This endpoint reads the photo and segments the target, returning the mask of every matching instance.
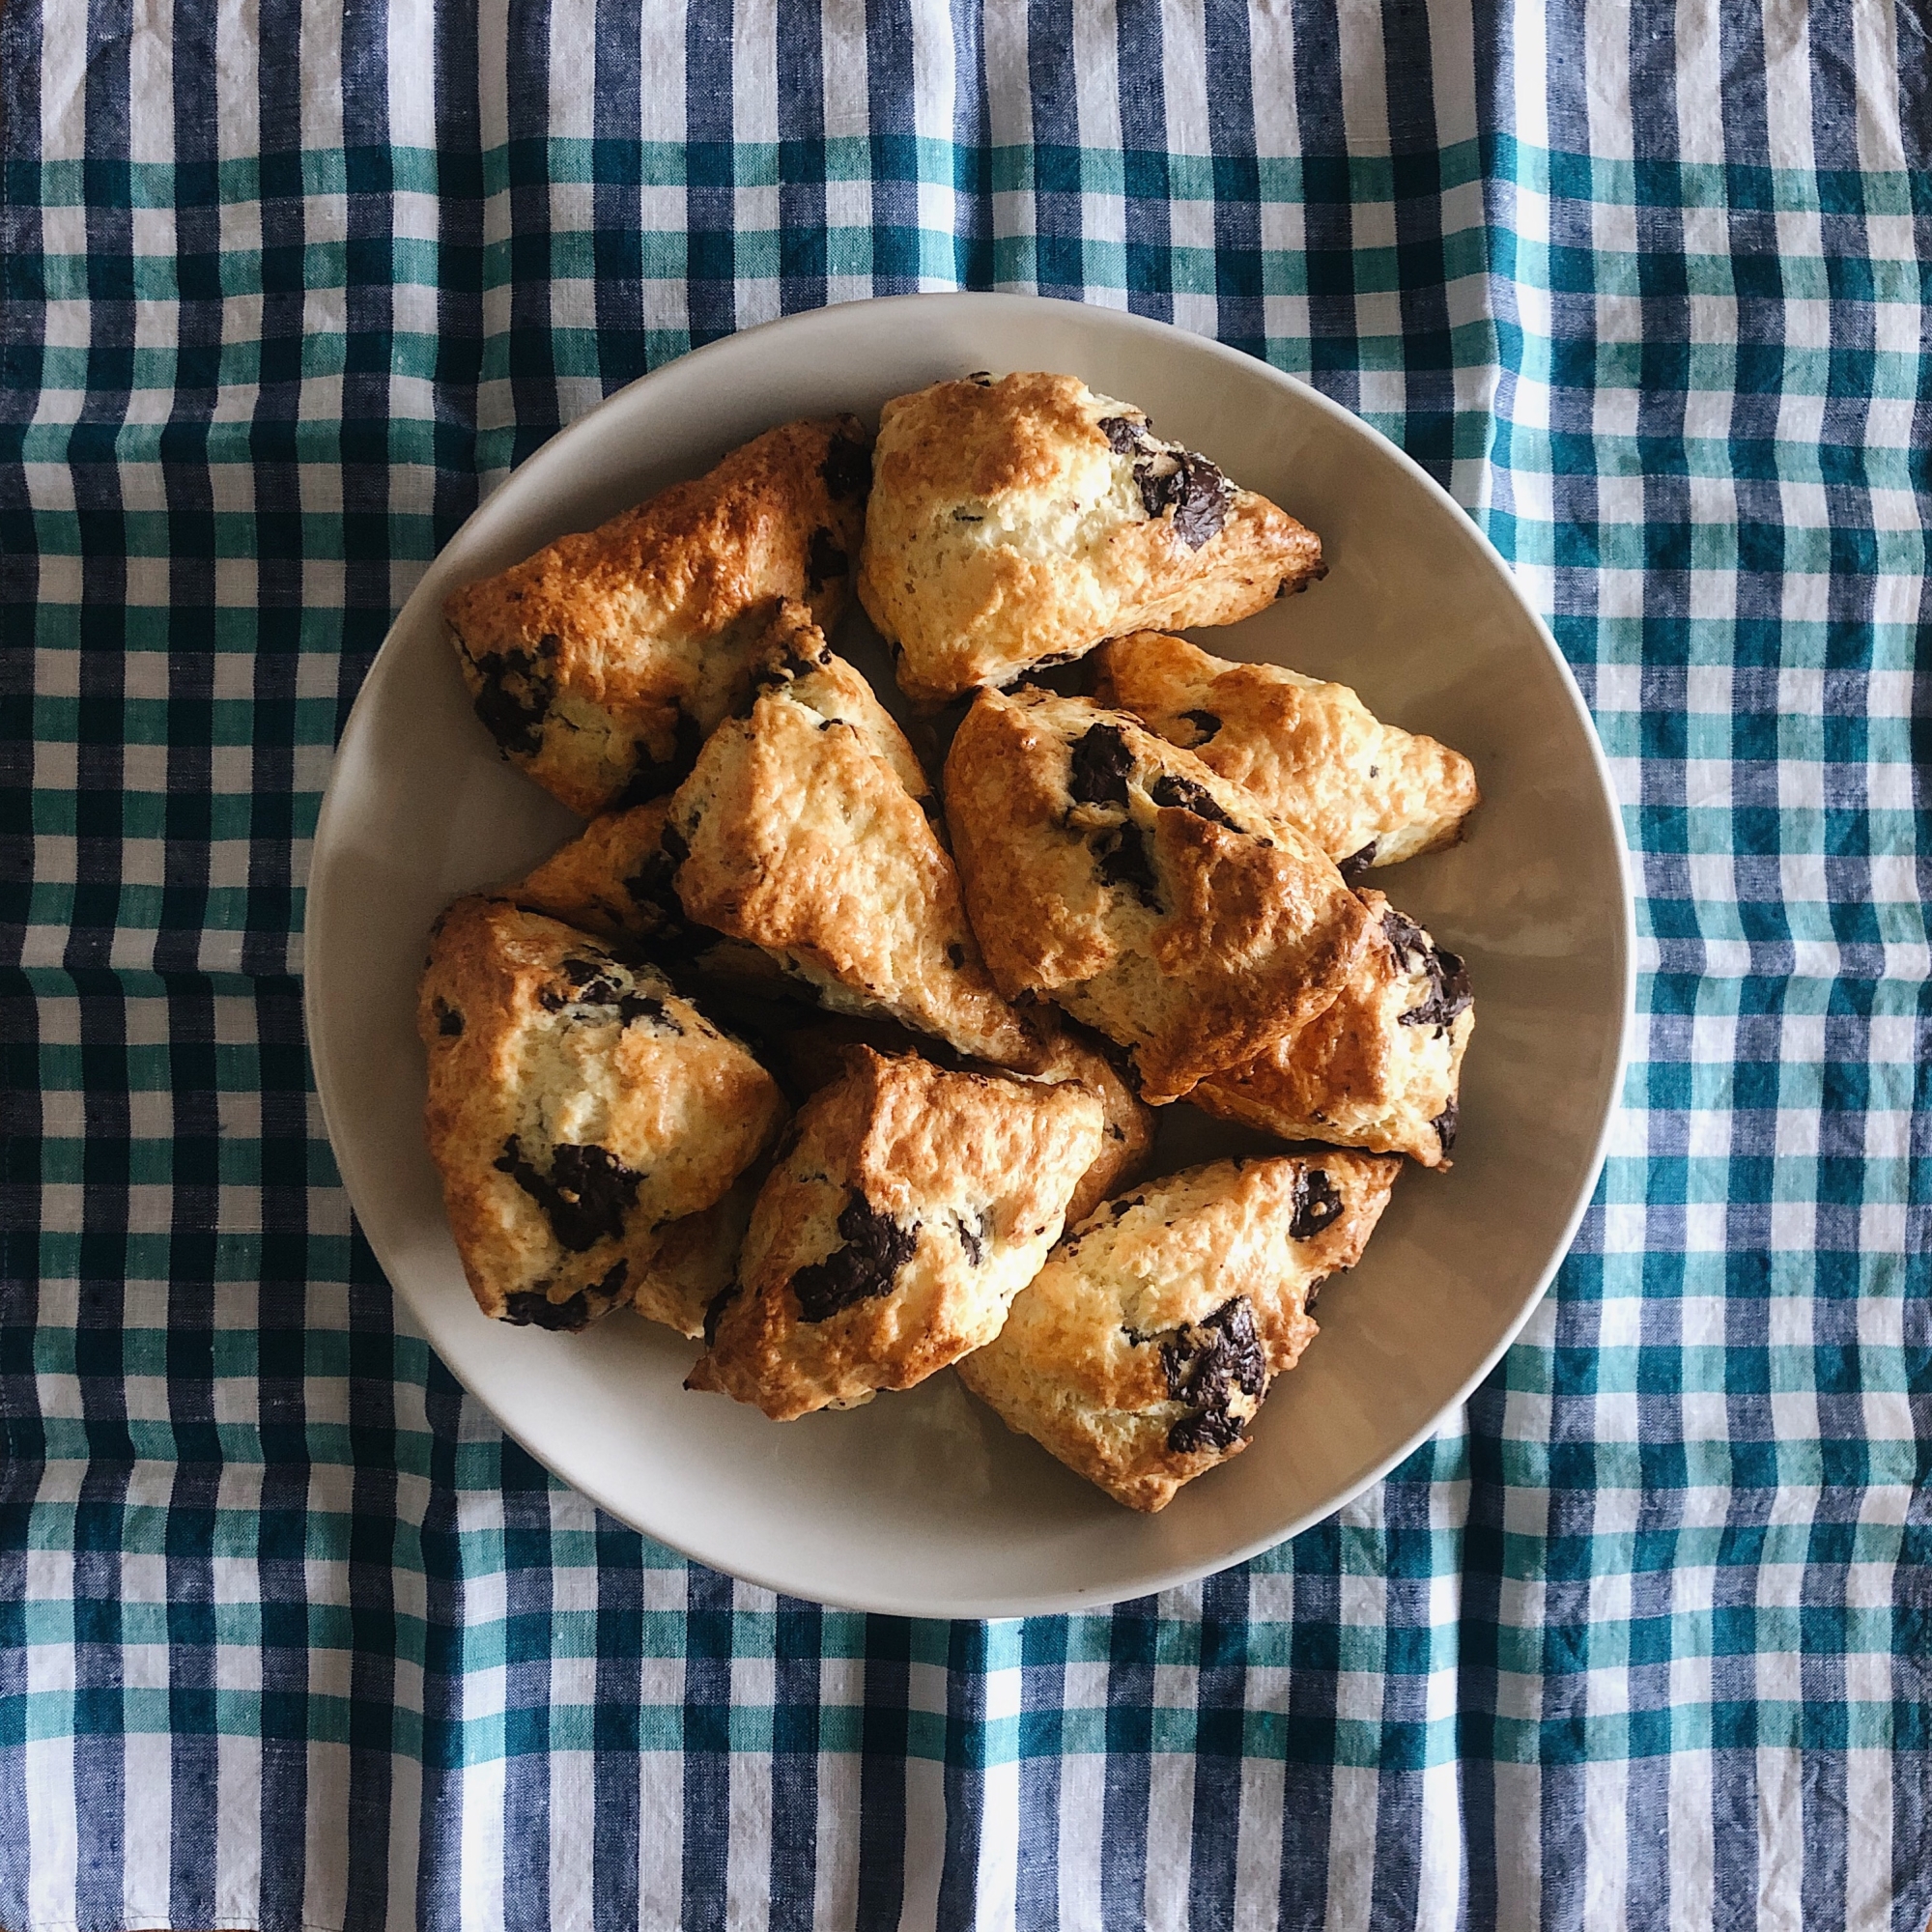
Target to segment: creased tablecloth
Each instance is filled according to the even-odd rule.
[[[1932,1905],[1928,1309],[1932,1026],[1926,937],[1932,64],[1918,0],[1495,4],[898,0],[5,0],[0,9],[0,535],[4,684],[5,1289],[0,1314],[0,1926],[393,1927],[1761,1927],[1920,1929]],[[1343,1516],[1246,1567],[1105,1615],[952,1627],[828,1612],[687,1567],[549,1482],[432,1359],[357,1237],[321,1129],[298,1020],[304,867],[335,734],[389,619],[439,545],[509,467],[614,386],[720,333],[811,304],[953,285],[1028,289],[1171,319],[1298,372],[1390,434],[1456,491],[1548,616],[1604,734],[1636,861],[1642,970],[1635,1055],[1602,1189],[1550,1298],[1463,1416]]]

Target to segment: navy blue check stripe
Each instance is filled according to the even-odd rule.
[[[1915,12],[1823,0],[1804,16],[1611,7],[1030,5],[564,0],[506,12],[261,3],[254,27],[183,0],[164,38],[133,7],[9,5],[0,25],[0,1925],[1045,1927],[1922,1925],[1932,1903],[1928,1782],[1932,1128],[1925,697],[1932,384],[1923,295],[1932,249],[1932,67]],[[1235,1573],[1099,1615],[955,1628],[822,1611],[688,1566],[561,1492],[492,1427],[408,1328],[350,1220],[311,1095],[298,1020],[302,875],[333,740],[394,609],[490,484],[602,394],[696,344],[780,313],[915,287],[1028,288],[1169,319],[1297,371],[1393,436],[1455,490],[1517,564],[1591,701],[1619,783],[1641,893],[1640,1039],[1605,1180],[1551,1297],[1462,1419],[1343,1516]]]

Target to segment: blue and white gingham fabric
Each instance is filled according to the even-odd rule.
[[[1919,1932],[1932,1906],[1932,1005],[1926,954],[1932,70],[1922,0],[4,0],[0,5],[0,986],[6,1264],[0,1324],[0,1926],[7,1928],[1738,1928]],[[717,334],[811,304],[951,286],[1019,288],[1166,317],[1307,376],[1443,477],[1514,563],[1571,661],[1609,752],[1637,869],[1642,973],[1635,1057],[1602,1189],[1551,1296],[1463,1417],[1340,1519],[1206,1584],[1085,1617],[952,1627],[822,1611],[684,1565],[549,1482],[432,1359],[356,1236],[321,1130],[298,1022],[304,870],[335,734],[387,623],[436,549],[508,468],[614,386]]]

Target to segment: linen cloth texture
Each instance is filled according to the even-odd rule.
[[[1911,0],[1498,4],[896,0],[5,0],[0,525],[4,559],[6,1283],[0,1320],[0,1924],[14,1932],[122,1927],[781,1928],[1922,1927],[1932,1901],[1928,1796],[1927,1206],[1932,1190],[1923,638],[1932,407],[1923,300],[1932,250],[1932,63]],[[684,1565],[549,1482],[433,1360],[355,1232],[311,1094],[298,1015],[303,872],[334,739],[386,625],[436,549],[512,465],[618,384],[720,333],[817,303],[959,285],[1032,290],[1167,318],[1301,374],[1406,445],[1489,530],[1552,624],[1605,736],[1635,860],[1643,971],[1634,1061],[1602,1187],[1553,1293],[1463,1416],[1342,1516],[1240,1570],[1101,1615],[952,1627],[835,1613]]]

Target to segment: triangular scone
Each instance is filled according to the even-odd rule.
[[[928,818],[937,809],[910,749],[861,675],[831,652],[810,622],[787,621],[761,662],[749,716],[728,720],[707,742],[695,772],[675,795],[667,837],[682,842],[676,888],[689,918],[764,949],[834,1010],[885,1016],[946,1041],[960,1052],[1004,1065],[1031,1065],[1042,1050],[1037,1030],[999,998],[963,910],[955,868]]]
[[[441,1176],[451,1230],[478,1305],[493,1318],[558,1329],[578,1329],[627,1299],[652,1265],[668,1227],[713,1208],[772,1138],[785,1111],[777,1084],[738,1042],[718,1031],[653,968],[623,964],[591,938],[503,899],[460,899],[436,925],[419,993],[418,1029],[429,1056],[426,1140]]]
[[[1138,628],[1232,624],[1321,574],[1320,539],[1264,497],[1234,487],[1208,458],[1155,438],[1141,410],[1092,392],[1074,376],[1032,373],[941,383],[885,405],[876,447],[858,592],[867,612],[895,653],[899,685],[921,702],[942,702],[980,685],[1006,685],[1031,668],[1077,658],[1106,638]]]
[[[1460,957],[1435,946],[1427,932],[1392,909],[1378,892],[1360,894],[1376,922],[1355,971],[1334,1004],[1297,1034],[1277,1042],[1255,1060],[1204,1080],[1188,1096],[1202,1111],[1293,1140],[1313,1140],[1410,1155],[1425,1166],[1446,1165],[1457,1128],[1460,1069],[1475,1019],[1466,973]]]
[[[1384,866],[1452,843],[1480,797],[1471,762],[1438,741],[1379,723],[1350,688],[1307,677],[1282,667],[1235,663],[1217,658],[1178,638],[1147,631],[1108,641],[1096,655],[1098,701],[1133,713],[1170,742],[1191,750],[1215,772],[1252,790],[1268,810],[1297,825],[1352,877],[1372,866]]]
[[[868,438],[855,417],[782,425],[731,452],[707,475],[681,483],[591,531],[563,537],[508,571],[460,589],[444,601],[445,621],[476,710],[510,760],[582,816],[650,799],[687,773],[704,737],[743,697],[753,654],[780,598],[803,600],[827,623],[841,610],[859,541],[869,476]]]
[[[1163,1508],[1181,1485],[1241,1452],[1272,1377],[1293,1367],[1317,1330],[1307,1305],[1327,1274],[1354,1265],[1386,1204],[1400,1162],[1353,1153],[1213,1163],[1142,1187],[1071,1230],[1018,1299],[996,1340],[957,1365],[961,1380],[1009,1423],[1122,1503],[1149,1513]]]
[[[878,1390],[909,1388],[998,1333],[1012,1298],[1035,1274],[1060,1231],[1067,1200],[1102,1140],[1102,1103],[1084,1088],[943,1070],[917,1057],[890,1058],[852,1047],[845,1074],[805,1102],[757,1197],[734,1287],[706,1321],[710,1346],[686,1381],[689,1388],[725,1392],[785,1421],[819,1408],[856,1406]]]
[[[1144,1097],[1156,1105],[1182,1095],[1205,1075],[1243,1062],[1322,1011],[1351,974],[1370,920],[1330,861],[1293,827],[1266,813],[1257,800],[1123,714],[1025,688],[1012,695],[983,692],[956,732],[945,772],[947,810],[969,914],[997,985],[1009,998],[1042,993],[1132,1052]]]

